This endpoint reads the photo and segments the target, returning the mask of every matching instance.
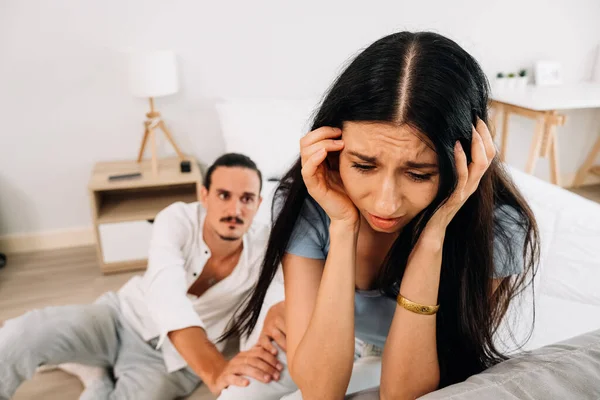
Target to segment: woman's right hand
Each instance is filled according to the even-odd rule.
[[[309,133],[300,140],[302,171],[302,177],[309,193],[316,202],[320,205],[330,218],[332,222],[337,221],[353,224],[358,224],[358,211],[353,203],[347,195],[342,184],[339,172],[329,169],[324,161],[329,153],[342,151],[344,143],[340,138],[342,132],[340,128],[322,127]]]

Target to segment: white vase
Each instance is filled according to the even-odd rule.
[[[504,77],[500,78],[496,78],[494,84],[494,90],[497,92],[502,92],[506,90],[507,86],[507,81],[508,79]]]
[[[514,78],[516,81],[516,87],[521,90],[524,90],[526,87],[528,83],[528,77],[526,76],[521,76]]]
[[[508,77],[507,80],[507,89],[510,90],[515,90],[517,87],[517,83],[518,79],[515,77]]]

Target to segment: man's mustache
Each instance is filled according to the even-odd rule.
[[[244,221],[238,217],[232,216],[228,217],[226,217],[221,219],[220,222],[226,222],[228,223],[233,222],[237,224],[244,224]]]

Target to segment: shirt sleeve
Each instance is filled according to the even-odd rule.
[[[158,328],[160,334],[157,348],[161,347],[169,332],[195,326],[205,328],[204,324],[187,295],[188,286],[186,281],[184,247],[187,240],[192,237],[194,226],[185,213],[185,205],[181,203],[176,203],[161,211],[155,218],[150,246],[147,270],[143,277],[145,292],[145,298],[149,314]]]
[[[304,204],[299,215],[291,235],[286,251],[288,253],[308,258],[317,259],[326,259],[329,243],[328,221],[325,214],[316,203],[309,198]]]
[[[525,261],[523,255],[527,231],[519,213],[510,206],[502,206],[495,210],[494,245],[493,259],[494,265],[494,272],[493,277],[497,279],[519,274],[523,272]]]

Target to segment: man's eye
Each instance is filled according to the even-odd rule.
[[[228,197],[228,194],[224,193],[220,193],[219,196],[219,197],[221,200],[225,200],[228,199],[229,195]]]
[[[252,197],[244,197],[243,199],[242,197],[242,202],[246,204],[252,203],[253,199]]]

